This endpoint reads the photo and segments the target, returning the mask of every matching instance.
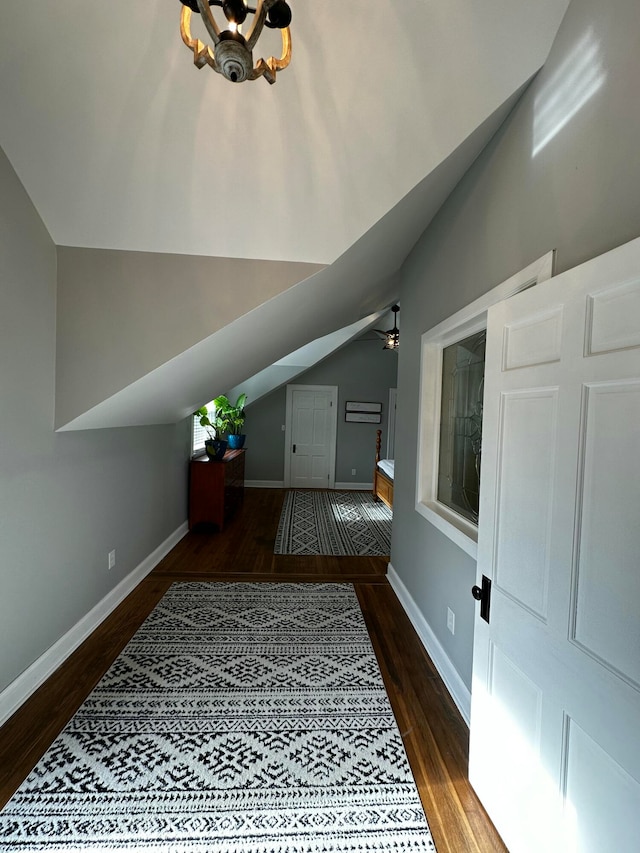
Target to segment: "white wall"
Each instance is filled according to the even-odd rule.
[[[186,520],[186,461],[189,449],[189,425],[56,434],[53,430],[56,329],[56,248],[4,154],[0,149],[0,692],[24,671]],[[107,554],[116,548],[116,567],[108,572]]]
[[[405,262],[402,272],[401,299],[403,321],[399,368],[392,563],[467,687],[471,682],[474,603],[469,590],[475,581],[475,562],[414,510],[418,414],[420,335],[551,249],[556,248],[558,273],[640,235],[640,113],[637,94],[640,83],[640,4],[635,0],[572,0],[546,64],[499,132],[461,181]],[[546,115],[552,118],[549,128],[558,132],[539,148],[539,128]],[[456,613],[456,633],[453,637],[446,629],[447,606]]]

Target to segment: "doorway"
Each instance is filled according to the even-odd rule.
[[[284,480],[286,488],[335,488],[336,439],[337,431],[337,386],[288,385],[286,399],[285,444],[285,475]]]

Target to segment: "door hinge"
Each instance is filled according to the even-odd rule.
[[[295,453],[296,453],[296,444],[293,444],[292,452]]]
[[[481,603],[480,611],[480,615],[488,624],[490,621],[491,589],[491,580],[484,575],[482,577],[482,587],[475,585],[472,588],[472,594],[474,598]]]

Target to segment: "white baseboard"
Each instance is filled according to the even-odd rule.
[[[387,573],[388,580],[409,618],[422,643],[433,662],[458,709],[467,725],[470,726],[471,693],[459,675],[448,656],[409,592],[391,564],[389,562]]]
[[[188,523],[184,522],[127,576],[121,581],[76,624],[0,693],[0,726],[39,688],[124,599],[150,572],[188,532]]]
[[[334,488],[337,490],[341,490],[343,491],[350,490],[373,491],[373,483],[365,483],[343,482],[336,482]]]

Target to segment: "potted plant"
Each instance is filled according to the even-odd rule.
[[[225,395],[220,395],[214,399],[215,411],[215,419],[216,427],[222,430],[227,436],[227,440],[229,448],[240,448],[244,445],[245,435],[241,432],[245,421],[245,406],[247,397],[246,393],[241,393],[238,397],[236,402],[233,405]]]
[[[199,418],[199,422],[202,427],[206,429],[209,437],[205,442],[205,449],[207,456],[211,459],[222,459],[227,448],[227,441],[217,437],[218,430],[224,429],[215,413],[211,422],[207,406],[203,406],[194,413]]]

